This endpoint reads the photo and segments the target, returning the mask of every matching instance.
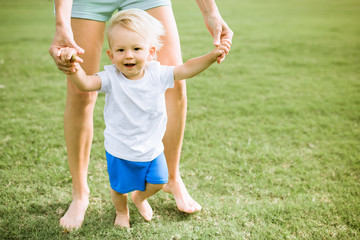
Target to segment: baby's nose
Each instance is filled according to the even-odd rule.
[[[128,58],[132,58],[133,56],[133,55],[132,51],[126,51],[126,53],[125,57]]]

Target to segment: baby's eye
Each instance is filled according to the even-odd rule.
[[[137,47],[133,49],[136,51],[138,51],[142,49],[138,47]]]
[[[119,49],[116,51],[120,52],[124,52],[124,49]]]

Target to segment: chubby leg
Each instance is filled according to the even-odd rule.
[[[68,79],[67,86],[67,95],[64,119],[64,131],[67,150],[68,162],[70,172],[72,179],[72,196],[73,200],[69,208],[60,221],[61,226],[69,230],[79,228],[82,224],[88,204],[89,189],[87,183],[87,174],[90,155],[91,144],[93,135],[93,111],[97,95],[96,92],[87,93],[79,91]],[[85,50],[85,54],[82,57],[85,62],[81,65],[88,74],[92,74],[98,72],[103,41],[103,34],[105,23],[95,21],[79,19],[72,19],[72,26],[75,42]]]
[[[133,202],[138,209],[140,213],[147,221],[151,221],[153,214],[152,208],[149,204],[146,199],[155,194],[160,190],[163,188],[164,184],[154,184],[146,183],[146,187],[145,191],[136,191],[132,193],[131,197]]]
[[[174,195],[178,209],[184,212],[190,213],[201,210],[201,206],[191,198],[181,178],[179,170],[180,156],[185,127],[187,106],[186,91],[186,85],[185,80],[175,82],[175,87],[166,91],[166,102],[168,119],[167,128],[163,141],[165,148],[164,152],[166,157],[169,174],[169,180],[163,190]],[[171,7],[164,6],[147,10],[149,14],[150,14],[162,22],[166,31],[166,35],[164,39],[164,45],[158,55],[158,60],[164,65],[175,65],[182,64],[182,60],[179,37],[173,13]]]
[[[112,189],[111,190],[111,198],[116,210],[116,217],[114,225],[116,226],[128,228],[130,227],[129,220],[129,210],[127,204],[127,194],[122,194],[117,192]]]

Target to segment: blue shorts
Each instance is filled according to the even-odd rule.
[[[104,22],[110,19],[115,10],[123,10],[133,8],[141,9],[142,10],[146,10],[157,7],[162,6],[171,6],[171,0],[73,0],[72,11],[71,18],[77,18],[94,20]]]
[[[168,179],[168,172],[167,165],[164,153],[160,154],[158,157],[151,161],[147,162],[136,162],[124,160],[113,156],[106,151],[107,167],[109,175],[110,185],[113,190],[119,193],[123,193],[124,194],[136,190],[145,191],[146,182],[153,184],[163,184],[167,183]]]

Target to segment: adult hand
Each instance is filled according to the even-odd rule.
[[[213,42],[214,46],[219,46],[221,41],[227,40],[231,45],[233,36],[233,31],[232,31],[221,17],[220,15],[216,14],[211,14],[213,15],[204,16],[204,18],[205,24],[211,35],[213,36],[214,40]],[[220,63],[224,60],[226,55],[222,54],[221,56],[217,58],[217,62]]]
[[[66,74],[73,73],[77,63],[82,63],[82,62],[81,58],[77,58],[75,62],[71,61],[70,60],[71,56],[68,57],[68,59],[61,58],[61,49],[64,48],[68,47],[73,48],[77,51],[77,54],[83,54],[84,50],[75,43],[71,29],[67,30],[63,28],[59,27],[56,30],[54,38],[52,44],[50,45],[49,52],[50,54],[53,58],[59,70],[60,70]]]

